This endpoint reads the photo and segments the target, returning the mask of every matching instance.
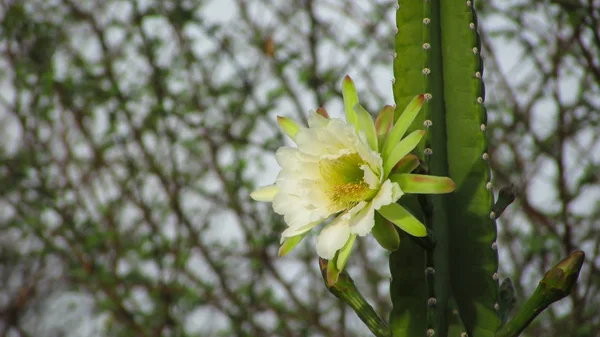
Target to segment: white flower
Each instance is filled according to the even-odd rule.
[[[331,217],[335,217],[321,231],[317,239],[317,252],[320,257],[332,261],[339,272],[344,267],[356,236],[366,236],[377,225],[376,212],[411,235],[426,236],[427,232],[423,224],[395,202],[404,194],[403,189],[415,193],[445,193],[454,189],[454,184],[447,178],[409,174],[418,164],[418,158],[409,154],[423,137],[424,131],[418,130],[401,139],[424,102],[423,95],[416,97],[394,124],[393,108],[386,106],[381,112],[375,124],[368,112],[358,104],[358,98],[351,79],[347,76],[342,85],[347,123],[340,119],[331,118],[321,109],[309,115],[308,128],[302,127],[288,118],[278,117],[279,126],[296,142],[297,147],[281,147],[276,153],[277,162],[282,168],[274,184],[259,189],[251,194],[252,198],[259,201],[271,201],[275,212],[282,215],[288,227],[282,234],[282,247],[279,255],[287,254],[312,228]],[[381,227],[385,236],[398,235],[394,228]],[[375,237],[383,246],[391,250],[388,238]]]
[[[332,259],[336,252],[344,245],[351,234],[363,236],[368,234],[374,225],[374,211],[399,199],[402,194],[399,184],[384,179],[382,158],[379,153],[370,149],[364,136],[357,135],[355,128],[339,119],[328,119],[316,113],[312,113],[309,119],[309,128],[301,128],[297,133],[295,139],[298,148],[281,147],[276,154],[277,161],[282,168],[276,180],[277,193],[273,199],[273,208],[276,213],[281,214],[289,227],[282,235],[282,239],[302,234],[332,215],[340,213],[334,221],[322,231],[317,240],[317,252],[322,258]]]

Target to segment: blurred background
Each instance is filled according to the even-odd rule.
[[[365,106],[372,112],[393,101],[391,91],[395,3],[391,1],[300,0],[296,1],[192,0],[0,0],[0,337],[185,336],[369,336],[369,332],[351,311],[326,290],[319,273],[313,235],[285,258],[277,258],[279,235],[285,225],[269,206],[251,201],[247,195],[257,186],[272,183],[278,170],[273,151],[288,141],[276,127],[276,114],[304,122],[309,110],[323,106],[335,117],[342,117],[341,80],[347,73],[354,79]],[[495,189],[513,183],[521,194],[499,220],[501,277],[512,277],[521,305],[547,269],[576,248],[588,255],[574,294],[551,307],[527,331],[526,336],[600,336],[600,0],[510,1],[477,1],[484,60],[491,156]],[[368,238],[359,240],[348,268],[363,293],[384,318],[390,311],[387,253]]]

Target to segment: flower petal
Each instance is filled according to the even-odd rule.
[[[374,213],[375,211],[372,203],[370,203],[356,214],[352,216],[348,223],[350,228],[350,232],[357,235],[364,236],[370,233],[374,225]]]
[[[378,186],[380,182],[380,178],[373,172],[369,165],[361,165],[360,167],[364,172],[364,176],[363,178],[365,182],[369,185],[369,188],[375,190]]]
[[[347,222],[338,217],[331,223],[322,229],[317,239],[317,252],[319,256],[325,259],[331,260],[337,251],[345,245],[350,235],[349,227]]]
[[[385,218],[393,223],[401,229],[411,235],[418,237],[423,237],[427,236],[427,231],[425,226],[409,212],[397,203],[393,203],[386,206],[381,207],[379,213]]]
[[[316,221],[306,225],[298,227],[289,227],[285,230],[282,232],[281,237],[280,244],[284,242],[286,240],[293,237],[301,235],[306,235],[310,230],[318,225],[322,221]]]
[[[382,185],[379,190],[377,194],[372,201],[373,207],[375,210],[379,210],[382,207],[393,203],[397,201],[404,193],[398,184],[393,182],[388,179]]]
[[[274,198],[279,191],[279,190],[275,184],[272,185],[264,186],[250,193],[250,197],[256,201],[271,202],[272,202]]]

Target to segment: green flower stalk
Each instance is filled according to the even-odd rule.
[[[428,235],[425,226],[408,211],[395,202],[406,193],[446,193],[454,191],[455,185],[450,178],[410,174],[419,162],[410,153],[418,144],[425,134],[425,130],[416,130],[405,137],[406,132],[425,102],[425,94],[414,98],[394,123],[394,109],[390,106],[383,107],[375,123],[369,113],[360,105],[355,87],[350,77],[346,76],[342,84],[344,106],[346,121],[329,117],[323,109],[310,113],[308,127],[302,127],[290,119],[278,117],[280,128],[296,143],[297,147],[280,147],[276,153],[277,162],[282,168],[274,184],[260,188],[250,194],[254,200],[271,202],[275,212],[282,215],[288,227],[282,234],[280,256],[287,254],[315,227],[328,219],[333,218],[321,231],[317,239],[317,254],[328,261],[328,282],[333,285],[345,265],[357,236],[367,236],[372,230],[378,234],[374,236],[385,249],[397,247],[393,240],[399,236],[387,220],[412,236],[421,237]]]

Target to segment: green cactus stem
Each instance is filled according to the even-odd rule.
[[[380,318],[370,304],[365,300],[356,287],[352,279],[346,271],[342,271],[339,275],[337,280],[334,284],[330,285],[327,274],[328,264],[327,260],[319,258],[319,265],[325,284],[330,292],[350,306],[353,310],[374,335],[378,337],[392,337],[392,333],[386,322]]]
[[[449,176],[456,184],[456,190],[453,194],[427,196],[432,212],[431,228],[437,241],[433,254],[435,302],[435,328],[431,330],[426,319],[429,299],[425,271],[428,259],[422,249],[408,240],[401,241],[399,249],[392,254],[390,261],[392,276],[391,288],[393,307],[390,323],[395,337],[426,336],[432,334],[443,337],[448,336],[450,300],[454,298],[459,318],[452,321],[465,323],[463,328],[453,325],[454,330],[476,337],[492,337],[500,324],[498,312],[498,261],[495,218],[491,214],[494,205],[487,151],[486,123],[487,117],[484,105],[483,65],[479,54],[480,44],[477,32],[477,22],[472,0],[398,0],[396,16],[398,30],[395,39],[394,78],[393,91],[397,108],[401,109],[416,95],[424,93],[426,101],[419,116],[408,131],[426,127],[427,132],[416,153],[432,175]],[[409,207],[410,212],[418,213],[421,206]],[[409,277],[408,272],[418,273]]]
[[[513,319],[506,324],[496,333],[496,337],[516,337],[544,310],[551,304],[569,295],[579,275],[585,256],[584,252],[580,251],[576,251],[568,256],[547,272],[539,283],[534,293],[518,312]]]

